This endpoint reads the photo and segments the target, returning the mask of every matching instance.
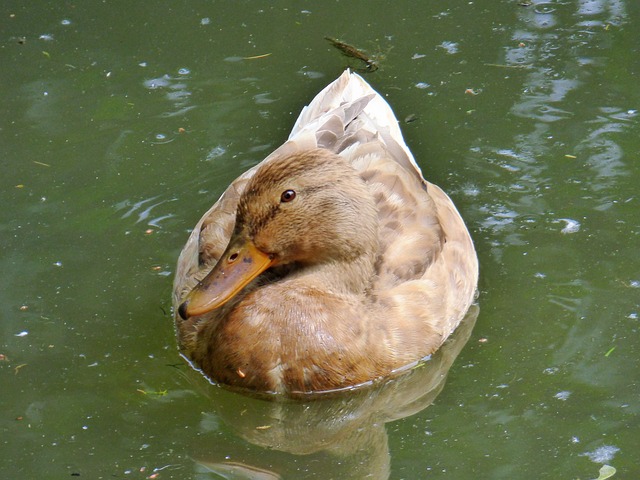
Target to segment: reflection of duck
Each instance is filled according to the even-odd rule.
[[[254,391],[296,393],[345,388],[376,379],[434,352],[457,326],[473,300],[478,274],[477,258],[467,228],[452,202],[440,188],[424,180],[401,135],[396,118],[387,103],[359,76],[348,71],[322,91],[300,115],[287,142],[258,165],[236,179],[198,223],[180,255],[174,286],[174,303],[179,342],[184,353],[213,381]]]
[[[209,412],[203,417],[199,429],[200,434],[189,448],[189,456],[196,459],[200,468],[215,472],[225,478],[272,480],[283,478],[309,479],[316,478],[387,479],[393,462],[393,448],[390,454],[386,424],[417,414],[431,404],[442,389],[450,367],[469,338],[478,314],[478,307],[473,305],[457,330],[430,359],[402,375],[385,380],[370,387],[328,396],[314,396],[308,401],[269,402],[206,386],[198,374],[186,372],[195,386],[202,386]],[[432,461],[425,452],[424,463]],[[246,442],[239,443],[235,436],[242,437]]]

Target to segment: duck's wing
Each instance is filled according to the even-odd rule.
[[[348,71],[324,89],[300,114],[287,143],[292,147],[301,146],[326,148],[345,157],[369,185],[378,207],[380,222],[380,259],[374,289],[380,299],[389,305],[389,314],[413,324],[422,323],[434,340],[434,349],[454,330],[474,299],[478,275],[477,256],[469,233],[453,202],[439,187],[424,180],[421,171],[403,138],[396,117],[388,103],[357,74]],[[411,325],[402,325],[405,331],[412,332]]]
[[[217,262],[227,246],[234,227],[238,200],[247,182],[254,173],[253,169],[246,172],[238,178],[229,186],[218,200],[201,218],[192,231],[179,256],[173,287],[173,303],[176,320],[180,320],[177,314],[177,307],[183,302],[184,298]]]

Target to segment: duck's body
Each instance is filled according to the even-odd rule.
[[[347,72],[321,92],[301,114],[287,142],[264,161],[235,180],[218,201],[199,221],[180,256],[174,286],[174,308],[179,341],[183,353],[213,381],[261,392],[299,393],[332,390],[356,385],[378,378],[434,352],[458,325],[474,298],[479,268],[471,238],[453,203],[438,187],[424,180],[404,141],[390,107],[360,76]]]

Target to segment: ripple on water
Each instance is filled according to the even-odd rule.
[[[539,3],[535,4],[534,9],[535,13],[544,15],[554,13],[556,10],[556,4],[550,3],[551,2],[546,2],[544,3]]]
[[[169,135],[162,133],[155,133],[157,134],[152,134],[152,139],[148,142],[154,145],[160,145],[167,144],[172,142],[176,139],[176,135]]]
[[[160,196],[155,196],[135,202],[127,199],[121,202],[116,205],[116,211],[121,211],[126,209],[125,213],[120,217],[124,219],[132,217],[136,218],[135,223],[146,222],[146,224],[154,227],[161,228],[160,223],[165,220],[176,215],[172,213],[162,213],[158,215],[152,211],[158,207],[168,202],[172,202],[176,200],[175,198],[159,200]]]
[[[163,117],[172,117],[177,115],[181,115],[194,108],[194,105],[190,105],[189,101],[192,94],[186,82],[189,80],[190,69],[183,67],[178,70],[178,77],[174,78],[174,76],[167,74],[162,75],[158,77],[147,79],[143,81],[143,86],[148,89],[154,91],[160,91],[164,92],[166,99],[170,101],[174,108],[170,111],[164,113]]]

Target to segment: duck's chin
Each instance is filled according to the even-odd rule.
[[[278,265],[270,268],[254,280],[253,284],[256,286],[262,286],[278,282],[284,278],[301,269],[305,268],[297,262]]]

